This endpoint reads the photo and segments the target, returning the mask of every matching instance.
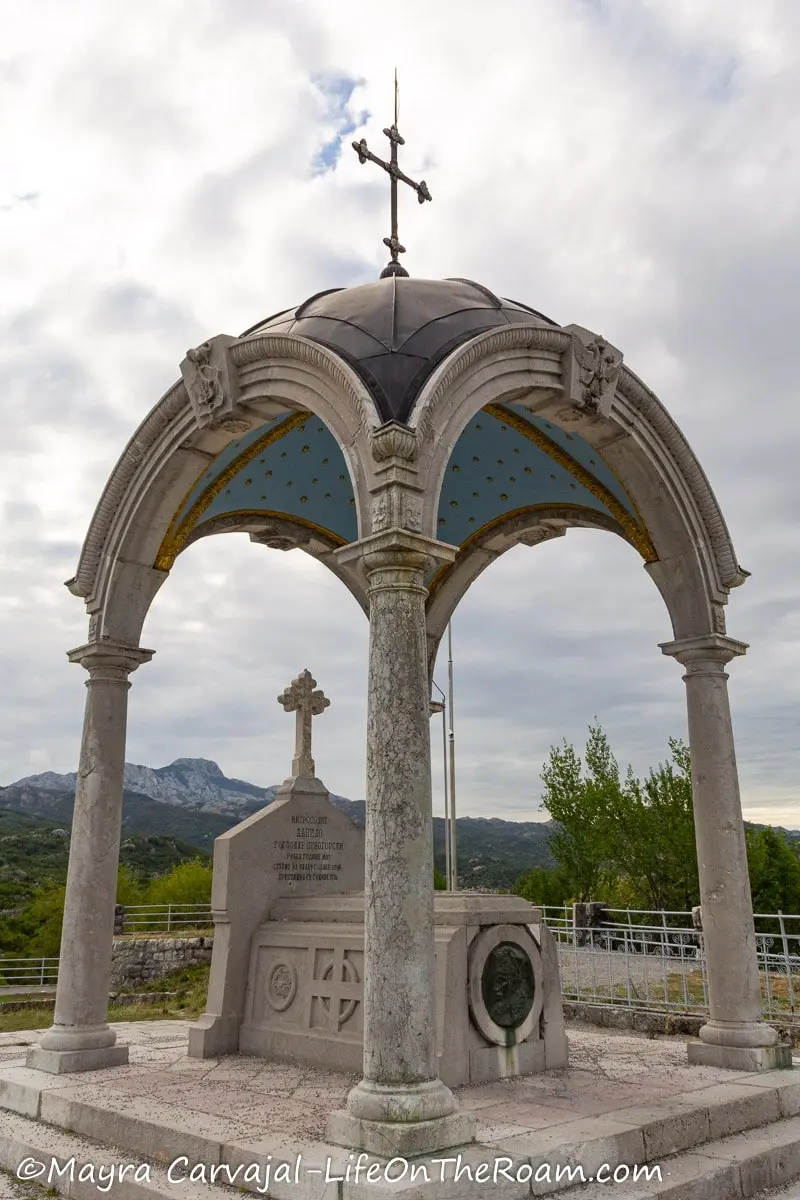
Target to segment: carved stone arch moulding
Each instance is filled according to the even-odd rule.
[[[656,396],[622,364],[621,354],[602,339],[576,326],[559,329],[517,325],[478,335],[446,358],[423,387],[409,422],[416,429],[420,444],[419,458],[427,483],[426,525],[435,523],[439,492],[451,451],[469,420],[484,407],[531,393],[556,408],[565,404],[593,428],[610,427],[629,442],[653,484],[671,503],[673,530],[680,525],[684,545],[699,564],[708,605],[725,603],[729,589],[742,583],[747,575],[738,565],[728,529],[708,481],[685,438]],[[648,532],[657,550],[662,532],[652,520]],[[620,481],[636,501],[624,477]]]
[[[339,443],[352,479],[359,523],[369,522],[369,492],[374,470],[370,437],[381,421],[369,392],[354,372],[333,353],[303,338],[285,334],[267,334],[240,340],[220,334],[188,354],[182,365],[183,379],[171,387],[143,421],[113,469],[90,523],[75,576],[66,584],[74,594],[83,598],[90,614],[102,614],[115,574],[115,565],[127,555],[148,570],[154,565],[158,548],[183,500],[219,453],[241,433],[265,423],[258,406],[265,401],[285,405],[287,413],[303,410],[321,419]],[[141,547],[153,544],[149,562]]]
[[[554,538],[564,536],[569,528],[590,528],[612,533],[626,541],[631,541],[628,532],[612,515],[580,505],[562,502],[535,504],[500,515],[475,532],[460,545],[454,562],[440,565],[427,584],[428,594],[427,607],[429,618],[440,610],[444,593],[449,594],[445,604],[447,616],[432,623],[440,630],[445,628],[450,616],[470,585],[489,564],[517,545],[535,546]],[[449,595],[455,587],[455,595]]]

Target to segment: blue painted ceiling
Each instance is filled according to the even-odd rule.
[[[490,406],[472,419],[457,442],[446,471],[439,505],[437,537],[458,547],[486,526],[520,510],[546,506],[569,506],[592,510],[640,525],[636,510],[609,466],[585,440],[531,414],[521,405]],[[307,413],[277,416],[227,447],[197,481],[176,514],[170,533],[177,551],[210,520],[226,515],[260,513],[281,515],[326,532],[342,543],[353,542],[358,535],[354,494],[344,456],[335,439],[319,419]]]

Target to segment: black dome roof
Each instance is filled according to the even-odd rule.
[[[336,352],[358,373],[372,394],[384,421],[407,421],[419,391],[440,361],[458,345],[491,328],[512,324],[556,325],[548,317],[524,305],[498,298],[486,288],[464,279],[428,280],[393,276],[345,289],[333,289],[316,294],[295,309],[283,311],[246,331],[243,338],[269,332],[291,333],[308,338]]]

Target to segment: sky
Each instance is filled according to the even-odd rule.
[[[389,192],[382,171],[360,165],[349,143],[363,135],[377,152],[392,116],[393,68],[399,68],[403,168],[430,185],[432,204],[401,195],[400,227],[407,269],[418,278],[463,277],[608,338],[671,411],[707,472],[750,580],[731,595],[727,630],[752,648],[728,669],[745,817],[800,828],[800,568],[800,412],[795,331],[800,321],[800,5],[780,0],[503,0],[432,4],[424,0],[140,0],[0,2],[0,508],[0,785],[43,770],[75,770],[83,715],[83,672],[64,653],[87,639],[83,604],[64,589],[104,483],[130,434],[177,377],[186,349],[218,333],[235,334],[323,289],[371,281],[384,265]],[[511,550],[471,587],[453,618],[458,814],[541,820],[541,768],[553,743],[584,744],[589,722],[600,720],[622,765],[642,774],[667,756],[669,736],[687,736],[682,669],[657,648],[672,636],[666,609],[633,548],[608,533],[572,529],[563,540]],[[345,587],[301,550],[281,554],[231,534],[202,540],[183,553],[148,615],[142,642],[157,654],[132,677],[127,760],[157,767],[183,756],[213,758],[228,775],[268,786],[289,774],[294,729],[276,696],[306,666],[333,702],[315,723],[314,750],[319,777],[337,794],[363,798],[368,623]],[[434,807],[442,812],[441,729],[432,723]],[[446,688],[446,651],[435,677]]]

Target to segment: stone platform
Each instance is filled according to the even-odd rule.
[[[357,1155],[324,1143],[327,1116],[342,1105],[354,1077],[244,1057],[201,1060],[187,1058],[188,1023],[163,1022],[117,1024],[119,1040],[130,1044],[130,1064],[89,1074],[52,1076],[24,1067],[25,1050],[40,1035],[34,1032],[0,1034],[0,1166],[13,1171],[26,1154],[44,1162],[52,1155],[82,1163],[154,1163],[149,1183],[117,1182],[108,1194],[138,1200],[148,1197],[232,1197],[219,1174],[216,1185],[170,1181],[165,1165],[185,1155],[189,1163],[174,1170],[185,1175],[194,1163],[242,1169],[234,1184],[257,1192],[259,1182],[242,1180],[243,1169],[253,1163],[263,1185],[268,1164],[274,1180],[266,1194],[278,1200],[427,1200],[477,1200],[489,1195],[508,1200],[551,1193],[569,1186],[555,1181],[556,1168],[582,1168],[588,1181],[603,1166],[659,1164],[663,1181],[624,1182],[612,1187],[616,1200],[641,1200],[655,1196],[679,1200],[735,1200],[800,1177],[800,1075],[786,1071],[752,1075],[686,1064],[685,1043],[570,1027],[571,1068],[457,1090],[459,1104],[478,1117],[478,1144],[463,1148],[461,1181],[452,1182],[453,1165],[444,1168],[448,1182],[438,1182],[443,1167],[427,1159],[414,1160],[428,1170],[429,1182],[386,1183],[381,1160],[375,1160],[377,1183],[354,1178]],[[482,1163],[495,1173],[498,1165],[513,1177],[525,1166],[539,1181],[477,1175]],[[590,1200],[609,1194],[609,1184],[592,1182],[578,1188],[575,1195]],[[70,1196],[98,1196],[96,1183],[72,1181]],[[274,1179],[281,1161],[290,1177]]]

